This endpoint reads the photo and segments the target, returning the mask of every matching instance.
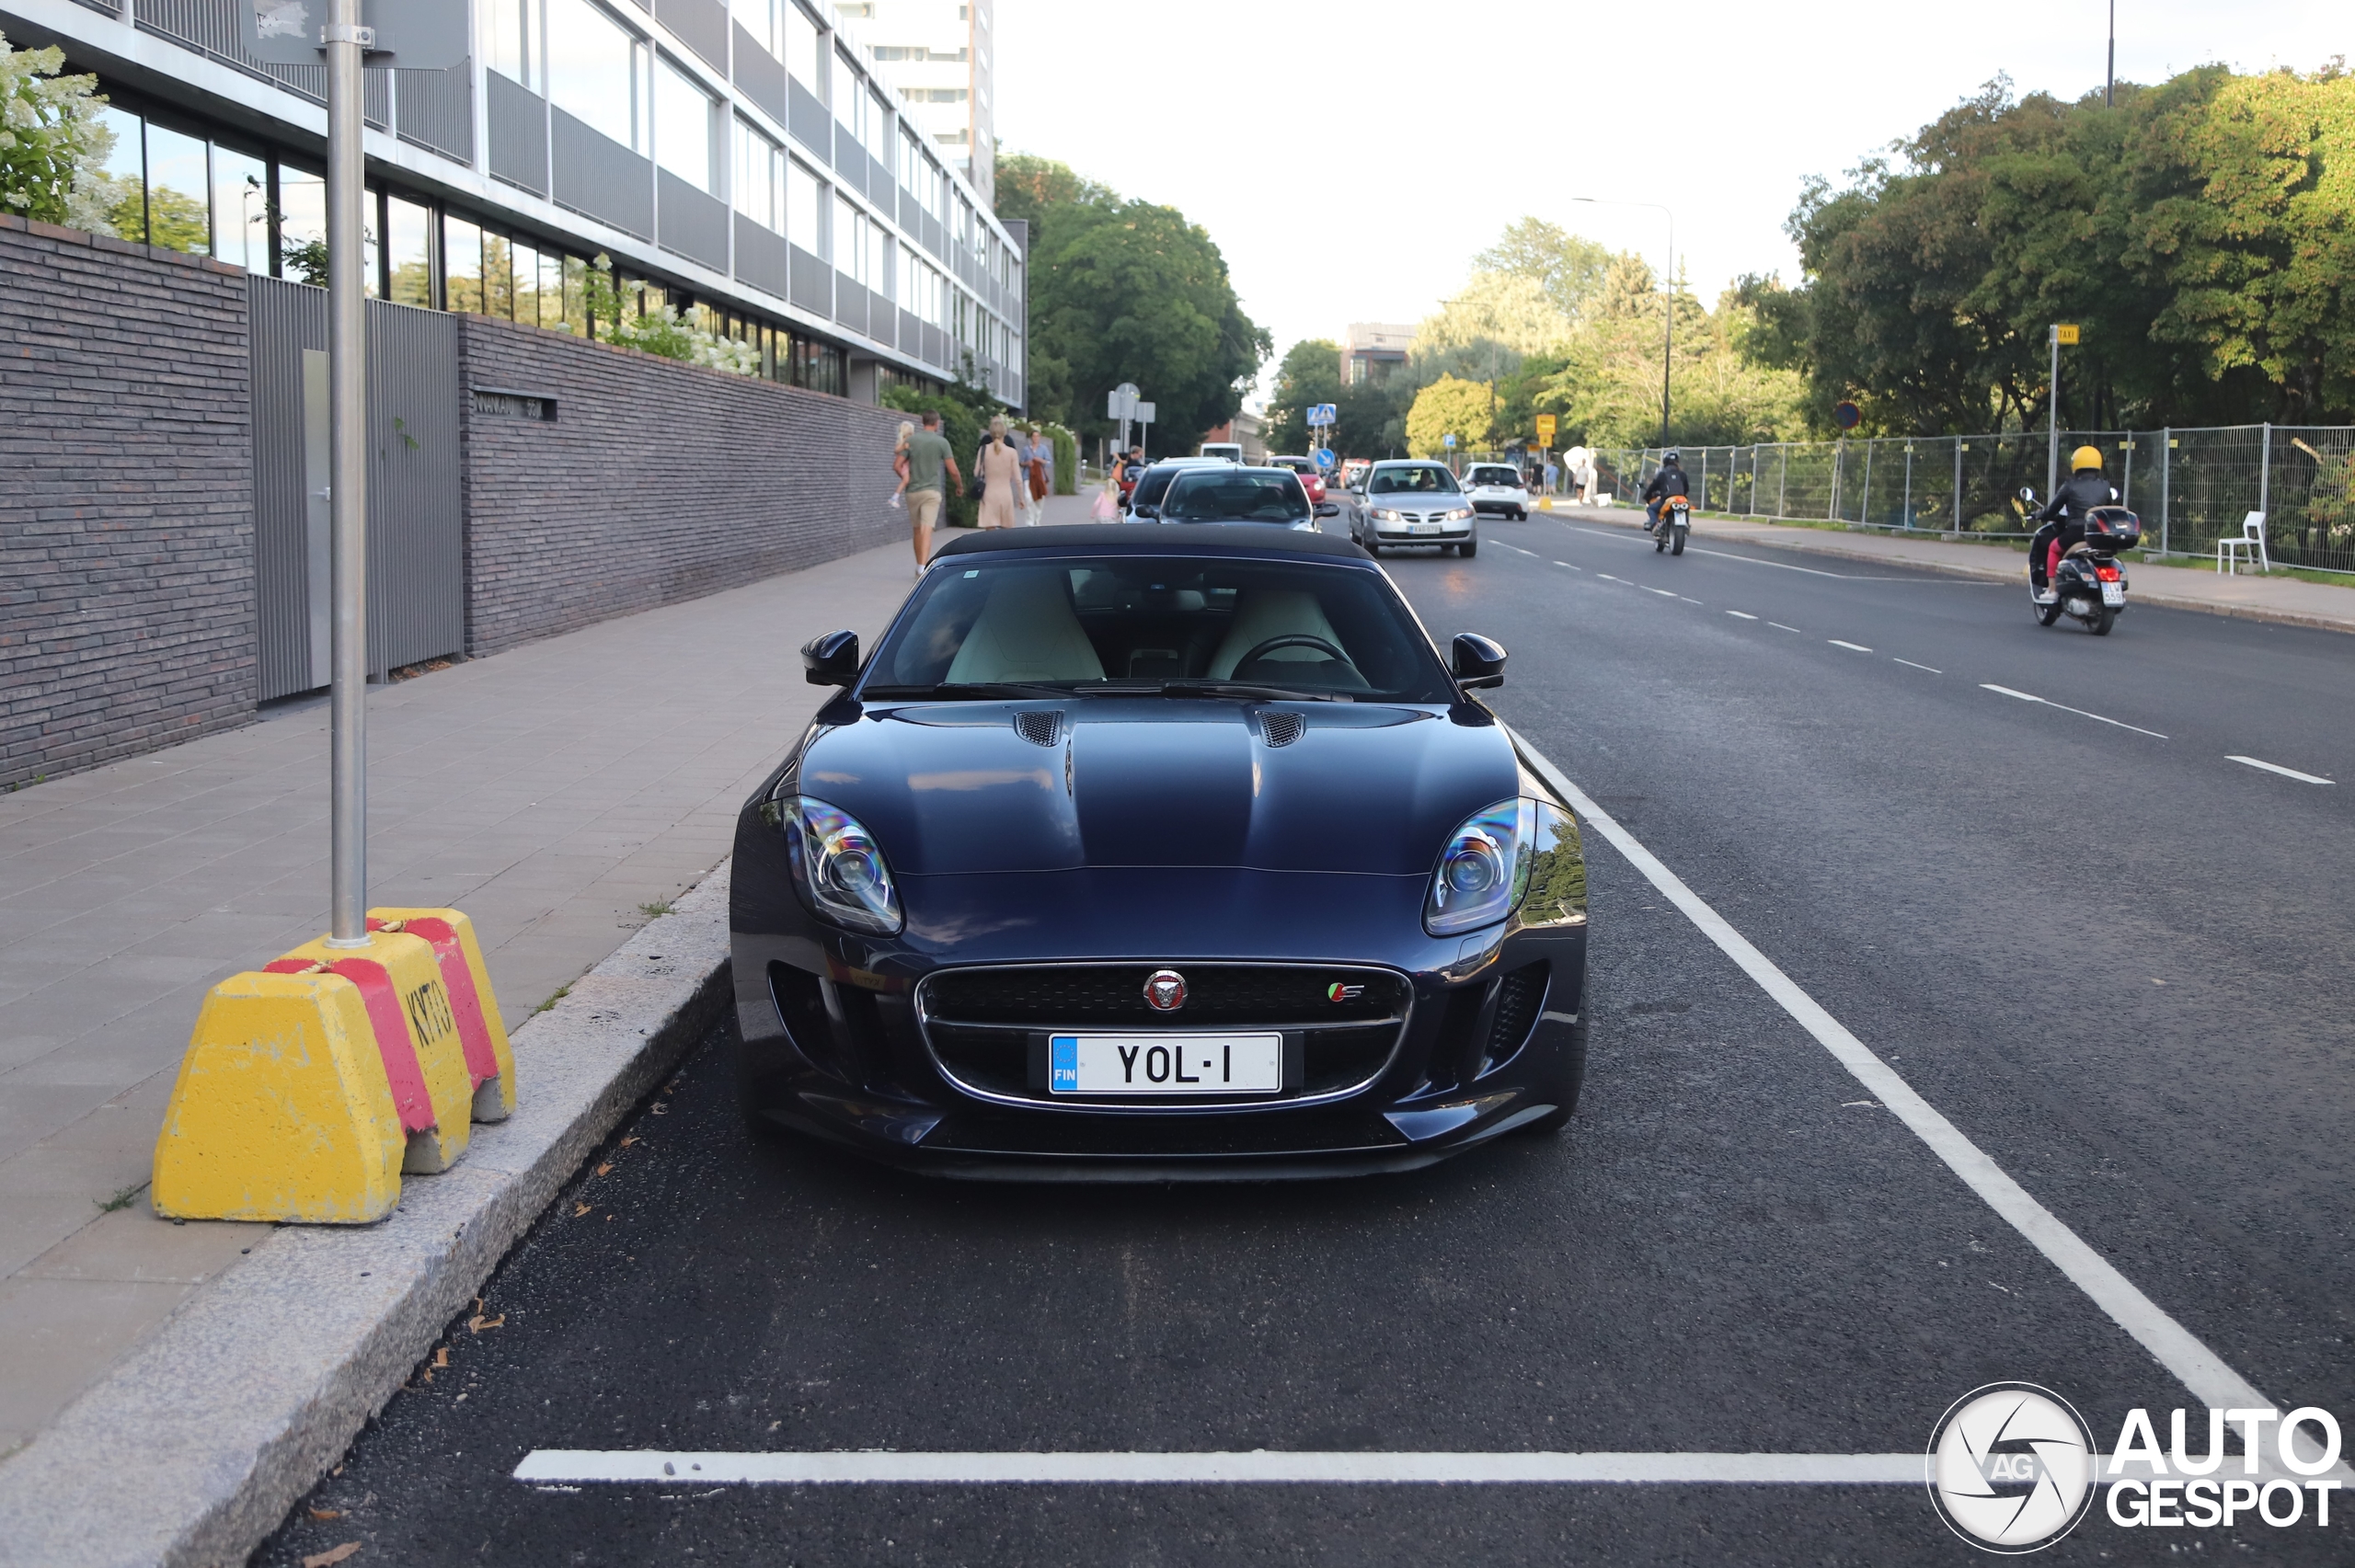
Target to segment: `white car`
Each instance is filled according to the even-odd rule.
[[[1218,459],[1239,465],[1244,463],[1243,451],[1240,443],[1225,442],[1204,442],[1200,449],[1199,455],[1204,458]]]
[[[1476,512],[1499,514],[1516,521],[1526,521],[1532,500],[1521,471],[1508,464],[1477,463],[1468,466],[1462,482],[1465,494]]]

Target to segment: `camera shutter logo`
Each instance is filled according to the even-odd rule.
[[[1934,1430],[1927,1454],[1928,1489],[1940,1516],[1958,1535],[1976,1547],[2000,1554],[2022,1554],[2040,1550],[2065,1536],[2087,1514],[2094,1497],[2096,1457],[2089,1429],[2072,1406],[2051,1391],[2028,1383],[1998,1383],[1974,1390],[1950,1407]]]

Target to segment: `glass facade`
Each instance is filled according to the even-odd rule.
[[[933,382],[960,372],[966,352],[1001,393],[1018,399],[1023,350],[1023,263],[854,45],[798,0],[729,0],[735,71],[712,65],[707,36],[671,35],[661,6],[632,0],[471,0],[476,59],[438,88],[405,75],[373,90],[363,269],[371,294],[410,306],[473,312],[594,336],[589,283],[594,258],[609,254],[626,311],[677,307],[760,348],[764,374],[810,389],[846,395],[856,357],[860,387]],[[327,281],[325,188],[315,141],[316,111],[291,83],[281,127],[244,98],[208,116],[197,74],[165,105],[112,80],[98,61],[110,145],[73,215],[79,225],[310,284]],[[595,183],[621,177],[644,168],[648,189],[601,220]],[[169,7],[141,14],[142,33],[201,54],[203,39],[179,36]],[[540,116],[537,173],[513,160],[516,114]],[[656,168],[733,210],[695,209],[652,174]],[[448,172],[413,187],[402,170],[420,156],[448,158]],[[835,280],[866,289],[877,303],[863,313]],[[581,126],[617,144],[600,154]],[[579,125],[548,124],[551,108]]]

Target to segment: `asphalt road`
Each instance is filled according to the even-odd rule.
[[[1940,1412],[1980,1383],[2024,1379],[2062,1392],[2108,1446],[2128,1410],[2198,1405],[2180,1382],[1979,1196],[1599,835],[1591,832],[1596,1029],[1585,1103],[1566,1135],[1520,1139],[1412,1176],[1300,1186],[1108,1191],[971,1188],[878,1172],[813,1146],[750,1144],[734,1118],[723,1033],[630,1123],[488,1286],[479,1332],[463,1323],[257,1560],[284,1565],[354,1539],[366,1563],[1956,1562],[1974,1560],[1914,1486],[921,1485],[526,1485],[509,1475],[532,1449],[798,1450],[1919,1452]],[[2355,639],[2139,607],[2106,640],[2032,624],[2022,591],[1711,544],[1667,560],[1630,532],[1544,518],[1487,524],[1479,556],[1387,559],[1433,635],[1485,631],[1513,652],[1497,709],[1740,933],[2154,1304],[2275,1401],[2355,1414],[2349,1231],[2349,802],[2355,781]],[[2332,1528],[2121,1530],[2097,1513],[2042,1560],[2141,1562],[2228,1551],[2257,1562],[2347,1562],[2352,1500]],[[2311,784],[2228,760],[2237,754],[2349,784]]]

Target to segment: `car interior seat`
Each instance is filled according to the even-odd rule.
[[[1239,595],[1231,626],[1212,659],[1206,675],[1212,680],[1232,679],[1243,656],[1269,638],[1290,635],[1314,635],[1346,652],[1345,646],[1313,594],[1300,589],[1253,589]],[[1309,646],[1294,645],[1262,656],[1268,662],[1327,662],[1331,656]]]
[[[1007,571],[992,588],[982,610],[951,663],[945,680],[949,683],[1101,681],[1105,674],[1097,654],[1072,609],[1067,572],[1050,567]]]

